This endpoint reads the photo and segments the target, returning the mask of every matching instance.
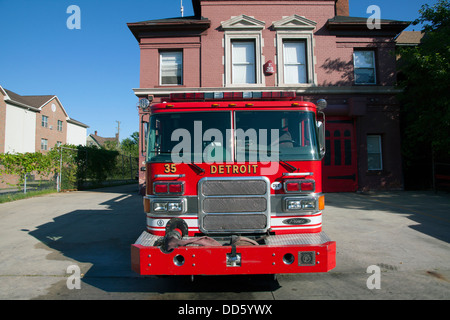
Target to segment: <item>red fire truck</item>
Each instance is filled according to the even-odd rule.
[[[280,274],[287,273],[326,272],[335,267],[336,244],[322,230],[322,213],[325,203],[322,187],[321,162],[325,152],[325,114],[321,111],[326,105],[325,99],[316,104],[297,100],[295,92],[209,92],[203,93],[172,93],[166,101],[151,105],[147,99],[140,100],[140,105],[150,116],[145,140],[146,150],[146,193],[143,199],[147,220],[147,228],[131,247],[132,269],[142,275],[192,275]]]

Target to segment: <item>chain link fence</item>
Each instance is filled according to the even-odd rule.
[[[91,148],[78,148],[78,149],[62,147],[60,155],[60,168],[57,180],[57,190],[79,190],[116,184],[131,182],[137,180],[138,166],[138,158],[127,155],[114,151]]]
[[[8,174],[0,171],[1,175],[0,180],[0,196],[9,194],[20,193],[26,193],[45,190],[67,191],[72,190],[80,190],[118,184],[137,182],[138,176],[138,165],[139,159],[130,155],[126,155],[119,152],[91,147],[67,147],[63,146],[54,151],[51,156],[54,163],[53,169],[48,172],[38,172],[34,171],[23,174]]]

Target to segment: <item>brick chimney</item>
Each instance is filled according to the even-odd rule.
[[[336,0],[335,11],[336,16],[349,16],[349,0]]]

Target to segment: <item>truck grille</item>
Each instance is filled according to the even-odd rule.
[[[234,178],[205,178],[199,181],[198,189],[199,199],[199,215],[200,229],[205,233],[242,233],[265,232],[269,228],[270,196],[269,182],[267,178],[263,177],[252,177],[240,178],[236,177]]]

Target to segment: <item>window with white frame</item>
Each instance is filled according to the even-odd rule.
[[[59,131],[63,131],[63,122],[60,120],[58,120],[57,123],[57,130]]]
[[[284,83],[287,84],[297,84],[308,83],[307,61],[306,56],[306,41],[284,40],[283,45]]]
[[[354,70],[355,84],[376,84],[375,52],[371,50],[355,50],[354,53]]]
[[[182,51],[160,51],[160,85],[183,85],[183,55]]]
[[[42,115],[41,126],[47,128],[48,126],[48,116],[46,116]]]
[[[263,51],[264,42],[262,36],[262,31],[265,26],[265,22],[249,16],[243,15],[239,15],[221,23],[221,27],[224,32],[224,55],[223,59],[224,67],[224,78],[223,80],[224,86],[229,87],[246,85],[246,87],[251,87],[264,86],[265,82],[263,75],[262,65],[264,60]]]
[[[368,170],[382,170],[383,168],[382,157],[382,143],[381,135],[368,135],[367,138],[367,144],[368,166]]]
[[[41,138],[41,150],[48,150],[48,140],[43,138]]]
[[[232,54],[231,53],[232,73],[232,84],[256,84],[256,66],[255,45],[255,41],[237,40],[232,40],[231,44],[231,48]]]
[[[273,28],[276,32],[276,52],[278,71],[277,82],[278,86],[299,86],[297,87],[311,86],[317,84],[317,77],[315,73],[314,34],[317,23],[302,16],[294,15],[284,18],[278,21],[273,22]]]

